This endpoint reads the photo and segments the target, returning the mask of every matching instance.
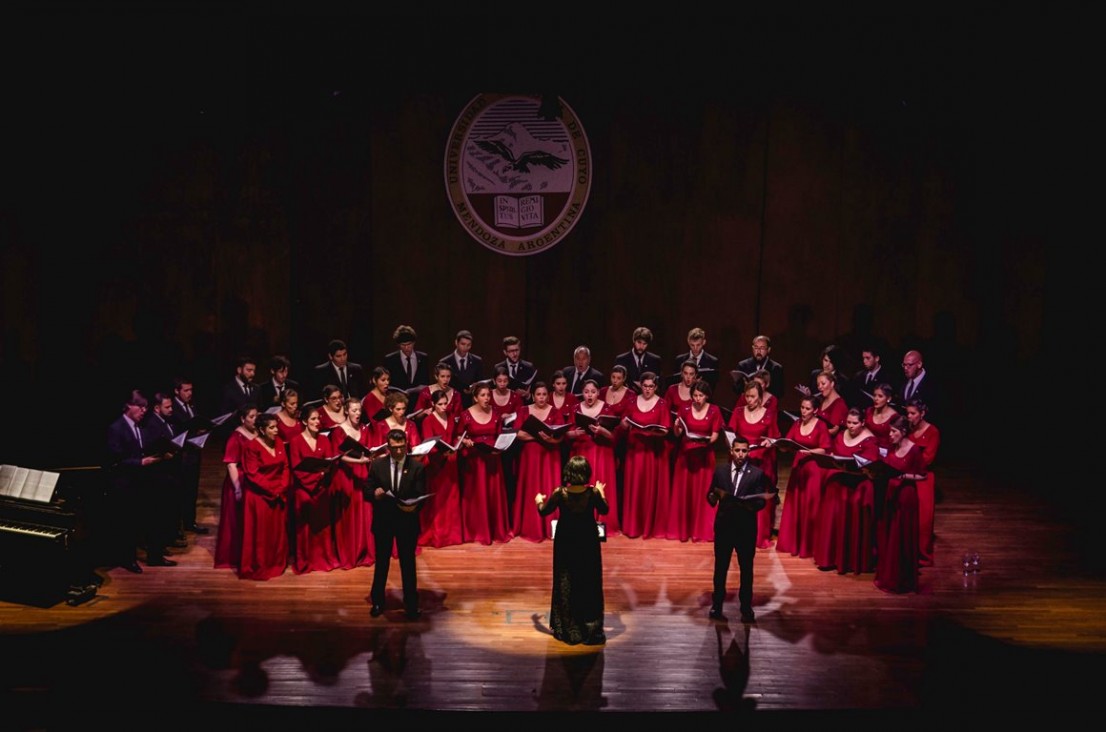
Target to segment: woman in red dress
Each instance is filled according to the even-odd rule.
[[[517,428],[517,425],[512,425],[510,421],[505,422],[504,420],[512,420],[517,417],[523,403],[521,398],[516,391],[510,388],[510,376],[506,366],[497,366],[493,378],[492,400],[491,404],[493,411],[500,422],[501,428],[508,427]]]
[[[769,391],[769,386],[771,382],[771,375],[769,371],[765,369],[761,369],[753,373],[752,379],[761,384],[764,396],[762,402],[763,406],[769,411],[772,420],[778,423],[779,407],[779,399]]]
[[[238,575],[242,579],[264,580],[281,575],[287,566],[289,554],[287,523],[287,497],[291,479],[286,448],[279,435],[276,416],[272,414],[260,414],[256,421],[258,437],[246,444],[243,451],[242,482],[244,495],[242,508],[243,514],[242,552]]]
[[[927,405],[920,399],[913,399],[906,406],[906,416],[910,426],[910,440],[922,448],[925,477],[917,482],[917,488],[919,509],[919,562],[921,566],[932,566],[934,557],[935,480],[932,466],[937,456],[941,440],[940,433],[936,426],[926,420]]]
[[[593,480],[606,483],[608,505],[610,509],[603,519],[607,528],[607,534],[612,536],[622,532],[618,508],[619,507],[616,475],[616,463],[614,447],[614,434],[610,428],[597,423],[583,427],[576,424],[575,411],[569,423],[576,425],[566,433],[570,442],[569,457],[584,456],[591,466]],[[599,399],[599,388],[595,379],[585,379],[582,389],[582,400],[576,406],[576,411],[587,417],[595,418],[604,417],[614,420],[609,405]]]
[[[818,391],[815,416],[824,422],[831,438],[835,438],[842,430],[849,409],[845,400],[838,392],[836,388],[836,378],[832,372],[824,371],[817,375],[815,381]]]
[[[877,523],[877,541],[875,585],[882,590],[894,593],[916,592],[919,561],[917,481],[924,478],[924,456],[922,447],[913,443],[908,436],[910,429],[909,421],[901,415],[892,420],[890,426],[890,442],[887,455],[882,459],[886,464],[903,473],[888,480],[885,487],[883,508]]]
[[[778,423],[771,413],[763,404],[764,390],[759,381],[752,379],[746,383],[743,394],[745,404],[743,408],[735,409],[728,425],[731,431],[748,439],[750,446],[749,463],[763,470],[769,485],[775,486],[778,480],[776,450],[772,445],[772,440],[779,437]],[[772,533],[775,525],[777,499],[775,495],[766,499],[766,505],[757,514],[757,534],[756,547],[761,550],[771,546]]]
[[[680,381],[669,386],[665,392],[664,397],[667,402],[671,411],[678,414],[682,408],[692,404],[692,390],[698,378],[698,367],[694,361],[685,361],[681,366]]]
[[[870,478],[858,470],[831,468],[824,472],[822,495],[813,557],[816,565],[823,570],[836,569],[839,574],[868,572],[874,569],[875,506],[874,485]],[[848,411],[844,430],[833,440],[832,455],[850,459],[857,455],[869,461],[880,459],[876,437],[864,425],[860,411],[854,408]]]
[[[671,416],[668,403],[657,394],[657,375],[647,371],[641,377],[642,394],[634,398],[624,417],[628,429],[623,481],[622,529],[626,536],[648,538],[664,535],[667,528],[667,511],[670,500],[670,481],[668,452],[666,447],[667,435],[671,427]]]
[[[885,450],[890,447],[890,440],[889,433],[891,424],[897,416],[900,416],[890,404],[894,394],[893,388],[888,384],[883,383],[876,386],[872,392],[872,405],[865,410],[864,421],[869,430],[876,436],[879,447]]]
[[[428,413],[433,410],[435,403],[433,393],[441,391],[446,397],[447,403],[446,412],[456,425],[463,410],[461,394],[450,386],[452,371],[449,365],[445,363],[438,363],[433,370],[434,385],[428,386],[421,390],[416,401],[416,412]]]
[[[636,393],[626,385],[627,371],[626,367],[620,364],[616,364],[612,367],[609,377],[609,385],[602,387],[599,391],[599,399],[608,404],[610,413],[621,418],[631,402]]]
[[[385,403],[385,408],[390,413],[386,418],[376,423],[373,428],[375,433],[374,445],[381,445],[387,443],[387,435],[393,428],[406,433],[409,450],[421,442],[421,436],[418,428],[413,419],[408,419],[406,415],[409,399],[405,393],[393,391],[388,394]]]
[[[390,371],[382,366],[378,366],[373,369],[370,377],[373,387],[362,399],[362,421],[366,424],[374,427],[383,417],[377,416],[383,411],[387,410],[386,404],[389,393],[390,379]]]
[[[514,422],[518,425],[517,440],[522,444],[517,463],[517,490],[513,513],[513,535],[536,543],[550,538],[552,515],[543,517],[533,509],[529,497],[549,491],[560,482],[562,465],[560,446],[564,438],[564,434],[554,437],[547,432],[539,431],[534,435],[523,428],[529,417],[533,416],[546,425],[555,426],[564,424],[559,414],[549,402],[549,388],[544,382],[538,381],[532,387],[533,404],[521,407]]]
[[[672,477],[671,496],[667,517],[667,527],[664,535],[669,539],[684,541],[713,541],[714,508],[705,500],[715,468],[715,445],[724,425],[719,407],[709,403],[711,388],[707,381],[697,380],[691,390],[692,403],[679,410],[672,430],[678,437],[677,450]]]
[[[280,410],[276,412],[280,437],[288,446],[292,439],[303,432],[304,426],[300,419],[299,410],[299,393],[294,389],[288,388],[281,394]]]
[[[242,476],[243,454],[245,445],[257,438],[256,421],[259,411],[255,405],[249,403],[236,410],[239,424],[226,440],[223,459],[227,471],[222,488],[219,525],[217,532],[213,567],[224,569],[238,569],[242,548],[242,507],[243,493]]]
[[[467,436],[462,440],[461,469],[462,494],[461,499],[462,534],[465,542],[476,542],[486,545],[510,540],[510,518],[500,452],[493,447],[500,433],[500,428],[491,406],[491,387],[486,383],[478,383],[472,390],[473,405],[462,412],[459,427]]]
[[[566,423],[570,423],[579,401],[574,393],[568,392],[568,379],[560,372],[556,372],[551,381],[552,389],[550,397],[550,402],[555,410],[559,412]]]
[[[427,491],[434,495],[424,503],[420,513],[420,535],[418,544],[422,546],[442,547],[462,544],[462,532],[458,453],[438,445],[431,450],[426,459]],[[457,424],[450,410],[450,398],[445,391],[436,389],[431,398],[432,411],[422,420],[421,429],[425,440],[437,438],[450,445],[456,445],[459,434]]]
[[[803,446],[805,450],[796,450],[785,492],[776,548],[777,553],[786,553],[803,558],[812,557],[823,481],[823,469],[811,458],[810,454],[828,454],[831,447],[831,439],[825,424],[815,416],[815,397],[803,397],[800,403],[800,416],[791,426],[786,437]]]
[[[328,571],[340,565],[334,539],[330,492],[333,469],[308,471],[294,469],[307,457],[328,459],[336,454],[331,441],[320,435],[318,430],[320,421],[319,408],[313,406],[305,409],[302,415],[302,431],[294,436],[287,445],[292,468],[293,500],[290,504],[295,515],[294,524],[295,549],[292,564],[293,570],[297,575],[313,571]]]
[[[366,452],[377,445],[371,425],[364,424],[363,400],[352,396],[344,402],[348,419],[330,432],[329,437],[334,453],[344,453],[333,475],[331,489],[331,517],[339,567],[345,569],[371,565],[375,557],[375,546],[370,530],[372,519],[372,502],[365,499],[363,491],[372,459]],[[364,450],[352,452],[342,447],[348,439]]]
[[[335,385],[326,385],[323,390],[323,405],[320,411],[320,433],[328,434],[336,427],[346,421],[347,417],[344,406],[345,398],[341,388]]]

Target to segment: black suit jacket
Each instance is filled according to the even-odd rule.
[[[387,492],[392,489],[391,462],[390,456],[385,456],[372,461],[366,483],[366,499],[373,502],[373,511],[372,528],[374,532],[388,528],[397,532],[405,530],[418,533],[419,527],[418,513],[423,503],[416,503],[412,511],[404,510],[394,497],[386,495],[378,498],[374,495],[377,487],[383,488]],[[397,498],[402,499],[416,498],[426,494],[426,474],[423,462],[407,454],[403,467]]]
[[[122,414],[108,426],[106,450],[103,467],[111,488],[117,490],[136,488],[140,485],[144,473],[143,458],[143,449],[130,425]],[[148,439],[143,432],[143,440]]]
[[[266,409],[280,404],[280,399],[271,377],[260,385],[260,409]],[[300,404],[319,398],[304,395],[298,382],[291,379],[286,379],[284,383],[284,389],[294,389],[300,396]]]
[[[254,383],[252,393],[249,397],[243,392],[236,378],[231,380],[222,387],[219,415],[234,412],[246,403],[261,407],[259,387]]]
[[[666,375],[663,370],[662,359],[656,354],[647,350],[642,357],[642,368],[639,369],[632,350],[616,355],[615,364],[624,366],[627,371],[627,385],[638,391],[635,382],[639,382],[642,373],[650,371],[658,376],[658,393],[662,393],[661,385],[667,382]]]
[[[700,377],[705,381],[711,385],[712,390],[717,388],[719,377],[719,359],[704,350],[701,354],[699,361]],[[689,351],[679,355],[675,359],[672,373],[678,376],[669,383],[674,383],[679,380],[679,376],[684,362],[693,359]]]
[[[513,390],[529,390],[536,378],[537,371],[535,366],[531,362],[520,359],[517,365],[515,377],[510,380],[510,388]],[[495,365],[495,369],[501,367],[508,368],[508,362],[505,360]]]
[[[906,382],[905,377],[896,392],[895,404],[905,406],[910,400],[919,399],[925,402],[927,410],[926,415],[927,421],[933,422],[935,418],[939,419],[941,389],[930,372],[926,371],[925,377],[919,383],[909,400],[905,397]]]
[[[739,362],[736,369],[745,373],[751,373],[762,368],[767,370],[770,375],[770,383],[767,390],[778,398],[782,399],[785,390],[784,377],[784,371],[781,364],[771,359],[767,359],[764,364],[757,364],[753,357],[749,357]]]
[[[573,364],[562,369],[562,373],[566,378],[568,382],[568,391],[579,397],[582,393],[583,382],[589,379],[594,379],[602,388],[604,375],[593,367],[589,366],[583,376],[574,383],[574,378],[577,370]]]
[[[415,377],[413,382],[409,379],[405,369],[402,351],[397,350],[385,355],[383,365],[390,373],[390,385],[405,390],[418,386],[425,386],[430,385],[429,367],[430,365],[427,353],[415,350],[414,355],[416,359],[415,372]]]
[[[895,374],[887,367],[882,365],[871,383],[867,382],[868,370],[864,369],[858,370],[851,380],[852,393],[846,401],[849,405],[862,409],[872,406],[872,401],[864,392],[872,393],[874,389],[882,383],[888,383],[892,388],[892,400],[896,402],[900,401],[896,395],[901,392],[901,373]]]
[[[465,371],[461,370],[454,352],[450,352],[447,356],[441,358],[438,362],[443,362],[449,365],[453,372],[450,385],[463,392],[474,383],[485,378],[482,358],[470,352],[466,356],[467,361]]]
[[[737,494],[733,493],[731,477],[732,463],[729,459],[725,463],[716,467],[706,497],[709,504],[718,506],[715,518],[715,525],[726,524],[741,531],[751,531],[754,539],[757,531],[756,513],[766,505],[766,500],[762,498],[741,499],[745,496],[750,496],[760,493],[778,493],[778,487],[772,485],[763,471],[751,463],[746,462],[746,471],[739,484]]]
[[[341,383],[337,370],[329,359],[313,367],[311,385],[311,391],[306,400],[301,399],[301,404],[305,401],[313,401],[324,398],[322,392],[324,387],[331,384],[341,387]],[[363,367],[359,363],[347,362],[346,368],[347,378],[347,387],[343,393],[346,398],[352,396],[360,398],[364,396],[367,392]]]

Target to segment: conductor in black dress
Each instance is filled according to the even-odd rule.
[[[367,481],[366,497],[373,502],[372,530],[374,537],[376,556],[371,594],[371,617],[379,617],[384,611],[387,580],[393,544],[396,548],[400,565],[404,609],[408,619],[419,619],[416,565],[416,546],[420,528],[418,512],[423,502],[408,504],[404,502],[426,495],[426,476],[423,464],[407,455],[407,435],[403,430],[393,429],[387,434],[388,458],[375,459],[370,468]]]
[[[767,495],[778,491],[761,470],[748,462],[749,444],[748,439],[738,435],[733,440],[730,453],[730,463],[716,467],[706,498],[709,504],[718,508],[715,518],[713,593],[709,618],[723,621],[727,619],[722,610],[726,592],[726,581],[732,554],[737,553],[740,576],[738,598],[742,622],[754,622],[755,616],[752,605],[753,561],[756,549],[757,523],[757,512],[765,507]]]

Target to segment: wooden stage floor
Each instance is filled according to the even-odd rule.
[[[215,532],[174,553],[181,565],[132,575],[120,569],[100,570],[104,583],[94,600],[78,607],[0,603],[0,709],[15,728],[46,729],[87,718],[133,726],[152,708],[161,727],[240,721],[264,723],[268,728],[493,712],[589,712],[618,714],[739,712],[798,726],[822,718],[907,726],[934,716],[951,721],[968,710],[1017,719],[1026,710],[1051,710],[1054,718],[1092,709],[1106,666],[1106,584],[1097,562],[1088,562],[1089,537],[1074,512],[962,465],[949,464],[938,475],[936,566],[922,571],[920,593],[896,597],[875,589],[871,577],[819,572],[810,561],[761,550],[755,562],[755,625],[708,621],[712,545],[613,537],[603,548],[608,643],[602,648],[567,647],[552,639],[544,625],[549,600],[551,545],[517,541],[489,547],[470,545],[421,551],[418,563],[423,620],[407,623],[399,607],[398,565],[393,563],[386,616],[369,617],[370,568],[297,576],[290,571],[268,583],[238,580],[232,572],[211,569]],[[209,447],[205,456],[200,521],[214,528],[221,477],[220,456]],[[969,548],[982,553],[982,572],[964,577],[958,559]],[[735,600],[729,600],[726,614],[736,618]]]

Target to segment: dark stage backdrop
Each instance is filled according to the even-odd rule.
[[[1001,362],[1000,388],[1037,368],[1051,317],[1045,299],[1062,284],[1050,278],[1036,219],[1015,223],[996,215],[996,200],[1023,190],[1012,179],[1034,165],[1040,140],[1027,140],[1016,171],[994,150],[1022,133],[992,123],[1006,116],[1005,75],[982,87],[971,18],[779,17],[628,19],[616,26],[559,17],[553,36],[536,36],[526,21],[467,16],[214,15],[209,11],[136,15],[132,12],[26,13],[18,42],[4,54],[15,73],[6,104],[16,130],[8,157],[16,189],[4,204],[0,364],[10,408],[27,418],[22,434],[2,443],[3,462],[44,465],[90,460],[132,384],[152,391],[180,372],[193,376],[201,403],[211,406],[238,353],[290,355],[295,379],[323,360],[329,338],[345,338],[353,360],[371,368],[390,350],[394,326],[411,323],[432,359],[448,352],[458,328],[475,333],[474,352],[495,363],[503,335],[516,334],[543,377],[570,363],[574,345],[587,344],[604,372],[640,324],[655,331],[653,349],[668,361],[685,349],[688,328],[700,326],[727,370],[748,355],[754,334],[769,333],[789,380],[785,409],[830,342],[856,347],[871,332],[892,344],[884,362],[896,372],[905,347],[920,346],[960,412],[997,398],[978,389],[980,373]],[[589,138],[595,176],[584,216],[562,243],[533,257],[493,254],[464,233],[449,207],[442,171],[447,135],[463,105],[482,92],[541,92],[559,95],[577,112]],[[42,443],[60,413],[79,415],[83,435],[72,444]],[[725,379],[716,401],[730,407],[736,398]]]

